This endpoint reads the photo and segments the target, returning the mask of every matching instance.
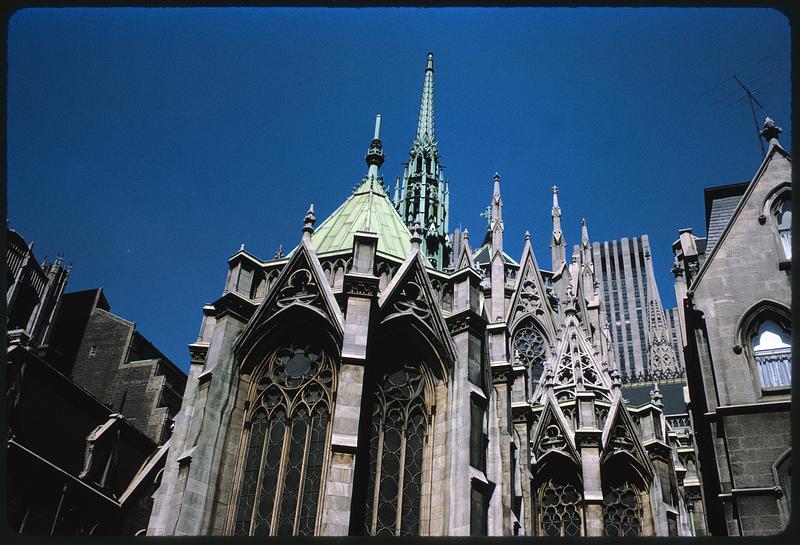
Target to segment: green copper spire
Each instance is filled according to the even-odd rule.
[[[449,264],[452,243],[448,235],[449,197],[448,182],[444,177],[434,130],[434,82],[433,53],[428,53],[424,77],[417,132],[411,148],[399,192],[395,191],[394,204],[407,227],[411,228],[419,216],[422,234],[421,251],[430,261],[434,267],[441,269]]]
[[[321,224],[316,230],[312,230],[311,240],[317,254],[347,250],[353,248],[353,236],[357,230],[375,233],[379,236],[377,250],[403,260],[411,251],[410,232],[394,208],[384,187],[382,178],[378,171],[384,160],[384,155],[380,138],[381,118],[379,113],[376,118],[374,135],[364,159],[368,166],[368,172],[349,198]]]

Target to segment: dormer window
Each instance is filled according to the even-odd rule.
[[[763,320],[758,326],[752,337],[751,346],[762,389],[786,388],[791,386],[791,333],[772,320]]]

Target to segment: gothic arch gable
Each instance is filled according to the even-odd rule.
[[[622,398],[619,394],[612,404],[601,437],[602,452],[600,461],[603,466],[613,458],[620,457],[627,460],[635,470],[642,484],[650,482],[654,474],[654,470],[648,454],[641,442],[632,419],[625,406]]]
[[[277,324],[285,321],[288,316],[298,311],[307,313],[324,322],[335,338],[341,339],[343,335],[343,317],[320,264],[309,242],[303,240],[272,286],[261,304],[250,320],[234,345],[234,351],[244,360],[269,330]]]
[[[539,419],[530,441],[531,451],[531,465],[534,469],[533,474],[537,475],[547,464],[550,457],[559,456],[566,458],[571,461],[580,469],[581,459],[577,452],[571,426],[562,412],[552,392],[548,390],[545,395],[545,402]]]
[[[385,325],[395,321],[408,323],[423,336],[448,370],[456,359],[456,351],[446,323],[440,309],[430,280],[421,257],[417,251],[413,251],[397,272],[378,301],[380,324]]]
[[[550,305],[541,276],[541,273],[530,245],[530,241],[526,240],[525,246],[521,260],[520,273],[517,278],[515,289],[506,317],[506,321],[509,325],[509,330],[514,330],[518,325],[520,321],[530,316],[540,323],[550,340],[555,339],[555,325],[553,319],[554,312]]]

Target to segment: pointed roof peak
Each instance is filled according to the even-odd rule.
[[[415,144],[430,145],[435,145],[434,128],[434,106],[433,53],[428,53],[421,98],[419,115],[418,126]]]

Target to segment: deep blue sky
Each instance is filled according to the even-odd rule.
[[[790,107],[790,28],[781,12],[760,9],[27,9],[10,19],[8,39],[8,215],[10,226],[35,243],[38,259],[61,252],[74,264],[69,291],[104,287],[113,312],[128,319],[182,368],[189,366],[186,345],[196,340],[203,306],[221,296],[229,258],[243,244],[257,256],[270,259],[279,243],[290,249],[299,241],[303,216],[312,201],[320,222],[346,198],[366,171],[363,157],[371,138],[375,113],[383,113],[384,177],[393,186],[414,136],[426,53],[435,53],[436,133],[451,189],[451,228],[463,224],[478,244],[486,225],[479,215],[489,201],[493,172],[501,173],[507,251],[518,258],[528,228],[541,266],[549,269],[551,186],[557,183],[569,247],[580,239],[579,218],[586,217],[593,242],[649,234],[664,306],[674,306],[671,245],[681,227],[705,234],[703,188],[749,180],[762,161],[750,109],[744,101],[725,105],[741,94],[730,76],[735,73],[754,89],[765,110],[757,112],[760,125],[767,114],[783,127],[782,145],[791,152]]]

